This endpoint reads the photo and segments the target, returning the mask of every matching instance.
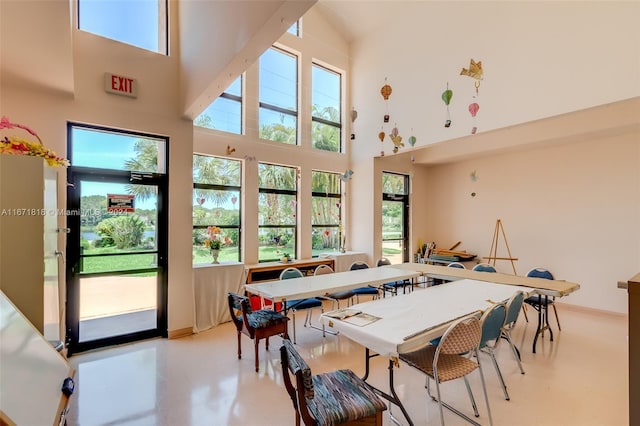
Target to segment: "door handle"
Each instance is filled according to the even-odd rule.
[[[56,250],[54,253],[56,256],[57,257],[62,259],[64,265],[65,263],[66,265],[66,261],[65,256],[63,251]]]

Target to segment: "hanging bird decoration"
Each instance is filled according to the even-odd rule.
[[[404,147],[404,143],[402,142],[402,138],[399,134],[397,127],[394,127],[390,135],[390,139],[391,139],[394,145],[394,146],[393,150],[394,154],[398,152],[399,148]]]
[[[476,95],[478,94],[478,90],[480,86],[480,82],[483,78],[483,74],[482,63],[481,61],[475,62],[474,59],[471,59],[469,69],[462,68],[460,75],[468,76],[476,80],[474,84],[476,89]]]
[[[475,134],[477,131],[477,127],[475,124],[475,119],[476,115],[479,110],[479,106],[478,103],[474,102],[468,106],[469,111],[471,115],[474,120],[474,126],[472,127],[471,134]]]
[[[340,180],[344,182],[351,180],[351,178],[354,172],[350,169],[348,169],[340,176]]]
[[[449,86],[447,82],[447,89],[442,93],[441,97],[444,102],[445,103],[447,112],[446,115],[445,127],[447,128],[451,126],[451,123],[449,107],[453,94],[452,90],[449,89]]]

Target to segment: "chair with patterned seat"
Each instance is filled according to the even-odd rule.
[[[425,387],[429,397],[438,403],[439,407],[441,423],[444,426],[444,407],[473,424],[479,424],[461,411],[442,401],[440,389],[440,384],[452,380],[463,378],[467,389],[475,417],[480,417],[467,376],[477,369],[479,371],[490,423],[492,425],[492,418],[482,368],[479,357],[479,347],[482,333],[480,320],[475,314],[455,320],[447,329],[436,345],[429,344],[414,351],[400,354],[400,359],[413,367],[426,374],[426,382]],[[430,379],[436,382],[436,396],[432,396],[430,392]]]
[[[386,409],[386,403],[376,392],[373,388],[360,378],[353,371],[345,369],[314,375],[307,364],[289,340],[284,340],[281,349],[281,360],[285,387],[292,401],[296,417],[296,426],[300,426],[300,417],[305,426],[325,426],[341,424],[356,425],[374,425],[379,426],[383,424],[382,414]]]
[[[269,337],[280,334],[286,339],[288,339],[287,324],[289,318],[272,310],[260,310],[252,311],[249,298],[233,293],[228,293],[228,304],[232,320],[237,330],[238,359],[241,359],[241,334],[244,334],[254,341],[255,365],[255,371],[259,372],[259,341],[264,338],[266,342],[266,350],[269,350]]]
[[[323,332],[323,338],[325,335],[325,329],[324,325],[320,328],[316,327],[311,324],[311,316],[313,308],[320,308],[323,313],[323,307],[322,300],[313,296],[312,298],[288,300],[285,301],[284,306],[285,312],[291,309],[293,326],[293,342],[296,343],[296,312],[305,310],[306,312],[304,327],[308,327],[317,329]],[[280,280],[304,277],[304,274],[298,268],[290,267],[282,271],[280,275]]]
[[[377,298],[379,294],[378,288],[369,286],[365,286],[367,287],[362,287],[354,289],[353,292],[355,295],[358,302],[359,302],[359,295],[369,295],[373,296],[373,300]],[[350,271],[362,269],[368,269],[369,265],[365,262],[360,261],[356,261],[351,264],[349,269]]]

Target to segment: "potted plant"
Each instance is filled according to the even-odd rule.
[[[281,256],[281,261],[284,263],[288,263],[291,259],[291,257],[289,253],[287,252],[283,252]]]

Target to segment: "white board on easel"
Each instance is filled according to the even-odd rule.
[[[13,304],[0,290],[0,424],[33,425],[59,425],[67,410],[68,398],[62,391],[62,386],[66,378],[74,376],[74,370],[67,362]]]

